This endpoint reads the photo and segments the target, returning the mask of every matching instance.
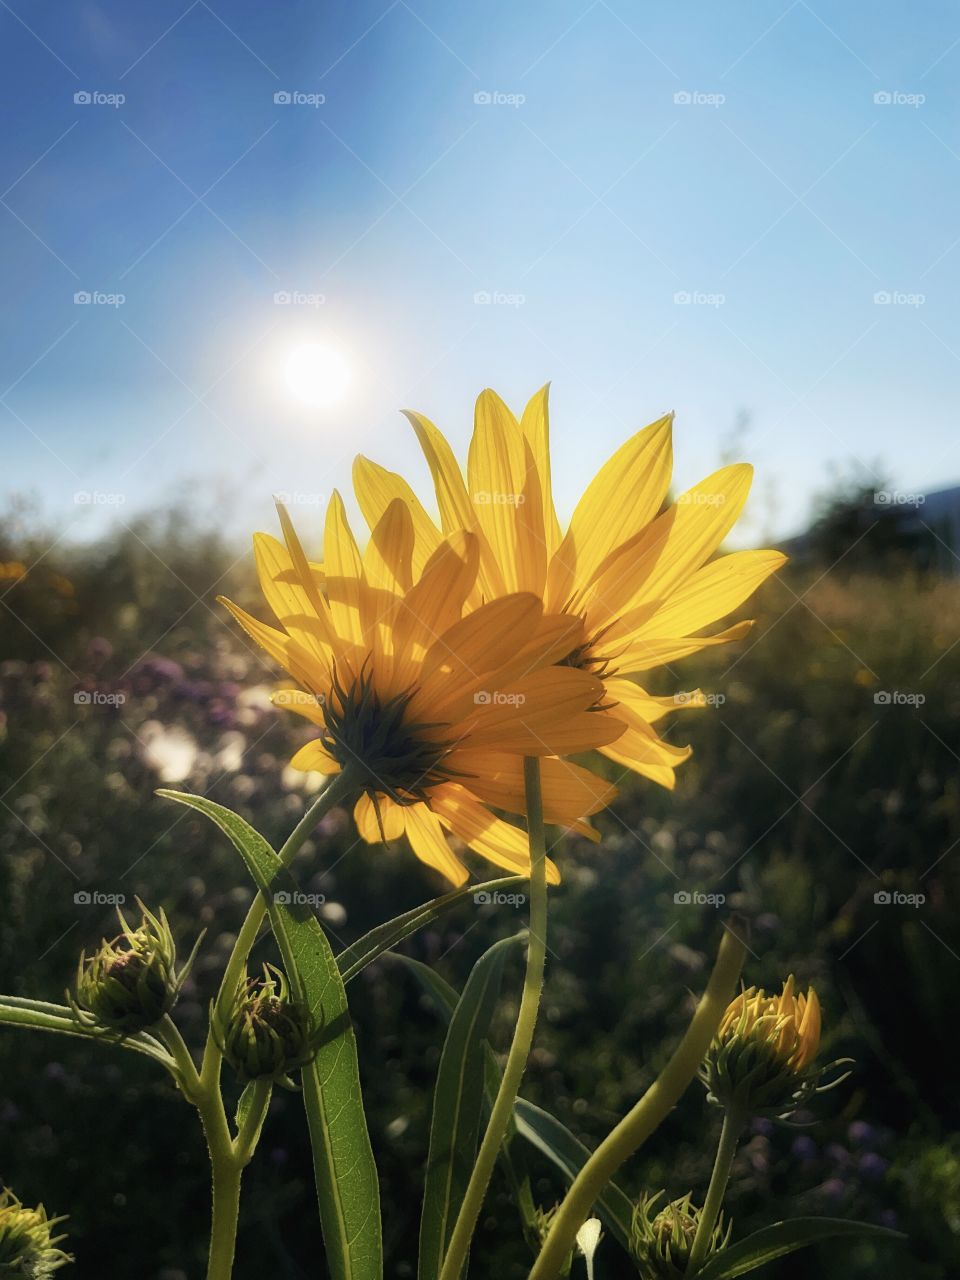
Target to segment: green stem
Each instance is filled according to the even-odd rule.
[[[730,931],[726,930],[707,986],[685,1035],[658,1077],[634,1107],[612,1130],[582,1167],[557,1211],[542,1250],[529,1275],[529,1280],[555,1280],[574,1246],[577,1232],[589,1216],[595,1201],[624,1161],[636,1151],[669,1113],[693,1079],[735,990],[746,952],[744,944]]]
[[[251,950],[258,936],[269,907],[263,893],[258,893],[247,913],[227,963],[215,1002],[201,1069],[201,1079],[206,1089],[218,1082],[222,1056],[214,1032],[214,1023],[225,1016],[242,977]],[[350,794],[354,788],[353,776],[348,769],[331,779],[309,807],[280,850],[278,856],[285,867],[289,866],[304,842],[327,813]]]
[[[177,1026],[168,1013],[154,1030],[170,1051],[176,1065],[182,1093],[198,1110],[209,1152],[212,1172],[213,1203],[208,1280],[229,1280],[232,1273],[239,1208],[240,1183],[243,1164],[236,1158],[218,1079],[211,1088],[205,1085]]]
[[[212,1220],[207,1280],[231,1280],[234,1262],[242,1170],[249,1161],[259,1135],[270,1096],[270,1084],[260,1085],[237,1139],[232,1138],[223,1103],[220,1082],[222,1058],[215,1031],[216,1022],[226,1015],[268,910],[267,900],[261,891],[251,905],[232,950],[211,1013],[210,1026],[199,1075],[174,1023],[162,1025],[163,1039],[174,1056],[182,1076],[188,1077],[207,1141],[212,1169]],[[353,790],[353,776],[346,771],[334,777],[314,800],[277,855],[286,868],[319,821]]]
[[[529,938],[525,978],[514,1037],[478,1155],[456,1220],[440,1275],[440,1280],[460,1280],[470,1245],[495,1162],[508,1126],[531,1047],[538,1014],[545,965],[547,918],[546,853],[539,759],[531,757],[524,760],[524,771],[531,865]]]
[[[736,1109],[728,1108],[725,1112],[712,1175],[688,1262],[688,1270],[694,1276],[706,1258],[712,1235],[722,1206],[739,1140],[747,1119]]]
[[[202,1091],[201,1080],[192,1056],[178,1028],[168,1012],[155,1030],[172,1055],[179,1078],[181,1090],[188,1100],[196,1104]]]
[[[212,1220],[207,1280],[231,1280],[236,1246],[242,1167],[235,1161],[230,1153],[215,1152],[211,1144],[212,1190]]]

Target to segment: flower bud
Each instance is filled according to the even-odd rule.
[[[794,979],[791,974],[778,997],[752,987],[742,992],[729,1005],[700,1071],[710,1100],[723,1107],[734,1107],[746,1114],[787,1116],[814,1093],[824,1069],[814,1065],[820,1042],[821,1020],[819,1000],[812,986],[805,996],[794,992]]]
[[[302,1004],[291,999],[287,979],[280,970],[266,963],[262,978],[245,979],[240,985],[222,1031],[221,1048],[224,1056],[243,1081],[269,1079],[282,1083],[287,1074],[307,1064],[317,1053],[319,1030]]]
[[[679,1280],[687,1274],[689,1258],[703,1211],[692,1204],[690,1194],[668,1203],[658,1211],[655,1207],[664,1195],[662,1191],[650,1196],[644,1196],[635,1207],[631,1233],[630,1249],[642,1280]],[[728,1244],[732,1227],[724,1224],[720,1213],[710,1237],[704,1262]]]
[[[537,1255],[546,1241],[559,1208],[559,1204],[554,1204],[551,1208],[545,1210],[538,1206],[534,1206],[533,1215],[534,1213],[533,1228],[537,1239],[534,1243]],[[569,1277],[574,1257],[575,1249],[571,1247],[559,1269],[558,1274],[563,1280]]]
[[[156,917],[137,900],[142,912],[141,924],[133,930],[119,910],[122,932],[111,941],[103,940],[99,949],[89,957],[82,953],[79,961],[75,995],[67,997],[77,1019],[87,1027],[129,1035],[153,1026],[172,1009],[195,956],[199,940],[185,966],[177,974],[175,943],[163,909]]]
[[[26,1208],[9,1189],[0,1193],[0,1277],[25,1277],[31,1280],[45,1280],[57,1270],[74,1260],[57,1246],[66,1235],[53,1235],[53,1230],[64,1218],[48,1218],[42,1204],[34,1208]]]

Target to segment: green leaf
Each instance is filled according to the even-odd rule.
[[[561,1122],[547,1112],[527,1101],[518,1098],[514,1108],[514,1116],[517,1132],[552,1161],[571,1183],[591,1153]],[[615,1183],[610,1182],[598,1197],[596,1203],[596,1212],[612,1234],[625,1249],[629,1248],[634,1206],[628,1196]]]
[[[892,1239],[906,1239],[903,1233],[870,1224],[839,1219],[806,1217],[779,1222],[764,1228],[717,1254],[697,1273],[697,1280],[726,1280],[743,1275],[777,1258],[813,1243],[830,1238],[858,1236]]]
[[[570,1181],[575,1177],[590,1153],[561,1122],[531,1103],[518,1099],[514,1106],[513,1123],[503,1150],[509,1160],[509,1137],[517,1132],[550,1159]],[[633,1201],[612,1181],[596,1202],[597,1213],[613,1235],[625,1249],[629,1248],[633,1211]],[[407,957],[399,957],[410,968],[426,991],[436,1002],[443,1016],[449,1020],[457,1004],[458,997],[454,988],[427,966]],[[488,1046],[485,1065],[485,1094],[488,1105],[492,1105],[500,1081],[500,1070],[495,1056]],[[511,1177],[508,1170],[508,1177],[517,1192],[522,1192],[522,1179]],[[527,1227],[527,1206],[517,1201]]]
[[[492,894],[526,882],[523,877],[511,876],[465,886],[427,902],[375,928],[337,955],[337,963],[345,984],[381,955],[449,910],[481,893]]]
[[[476,963],[452,1014],[436,1080],[421,1223],[418,1276],[420,1280],[437,1280],[476,1155],[483,1103],[484,1069],[483,1049],[498,999],[507,949],[519,939],[519,935],[496,942]]]
[[[238,1100],[235,1115],[235,1128],[239,1132],[250,1115],[254,1104],[258,1096],[257,1081],[253,1080],[246,1084]]]
[[[154,1059],[170,1069],[173,1065],[173,1059],[160,1042],[146,1032],[142,1032],[121,1037],[100,1033],[77,1022],[69,1006],[5,995],[0,997],[0,1024],[63,1034],[132,1050]]]
[[[448,1022],[460,999],[459,992],[428,966],[410,957],[401,955],[397,957],[406,967],[410,969],[427,992],[436,1002],[444,1019]]]
[[[311,1140],[327,1265],[333,1280],[379,1280],[383,1273],[378,1179],[362,1104],[355,1040],[340,972],[325,934],[308,906],[296,904],[294,892],[295,881],[268,843],[237,814],[201,797],[162,790],[161,794],[202,812],[224,831],[241,854],[255,882],[268,903],[271,923],[294,994],[305,1002],[327,1031],[316,1059],[302,1071],[303,1094]]]

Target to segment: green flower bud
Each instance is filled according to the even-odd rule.
[[[318,1048],[320,1031],[303,1005],[291,998],[287,979],[280,970],[266,963],[262,978],[244,978],[238,989],[220,1036],[220,1046],[224,1056],[243,1081],[268,1079],[283,1083],[287,1074],[311,1062]]]
[[[177,973],[175,943],[164,912],[154,916],[137,900],[142,912],[141,924],[134,930],[118,909],[122,932],[111,941],[103,940],[99,949],[88,957],[82,952],[79,963],[75,995],[67,995],[76,1018],[86,1027],[127,1036],[153,1026],[172,1010],[195,956],[199,940],[183,968]]]
[[[666,1193],[662,1191],[650,1196],[644,1196],[635,1207],[631,1233],[630,1250],[643,1280],[679,1280],[686,1275],[689,1259],[702,1211],[691,1203],[690,1194],[668,1203],[657,1212],[656,1205]],[[724,1226],[721,1213],[711,1235],[704,1261],[726,1246],[730,1237],[731,1225]]]
[[[64,1218],[48,1218],[42,1204],[34,1208],[26,1208],[9,1189],[0,1193],[0,1277],[24,1277],[30,1280],[43,1280],[74,1259],[57,1247],[64,1234],[53,1236],[53,1230]]]
[[[538,1206],[534,1206],[534,1216],[533,1227],[539,1242],[536,1252],[538,1253],[545,1243],[559,1208],[559,1204],[555,1204],[549,1209],[545,1210]],[[570,1275],[575,1250],[571,1248],[558,1273],[560,1277],[566,1277]]]

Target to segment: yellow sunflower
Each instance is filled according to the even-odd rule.
[[[722,468],[664,507],[672,472],[672,414],[638,432],[615,452],[586,488],[564,533],[552,498],[547,386],[530,400],[519,422],[495,392],[486,389],[478,399],[465,476],[445,438],[424,415],[407,412],[432,473],[441,522],[438,528],[405,480],[360,456],[354,466],[355,491],[364,516],[373,528],[396,498],[407,505],[416,534],[415,555],[422,563],[454,530],[468,531],[477,541],[479,570],[467,607],[478,608],[518,590],[541,598],[548,613],[563,613],[583,620],[584,638],[565,653],[561,662],[602,680],[601,706],[625,726],[623,735],[599,748],[609,758],[667,787],[674,786],[674,771],[691,750],[664,742],[651,727],[669,711],[704,703],[700,693],[656,697],[632,678],[703,649],[743,638],[753,624],[745,620],[707,637],[701,630],[736,609],[786,558],[779,551],[739,551],[710,560],[738,518],[749,491],[753,468],[743,463]]]
[[[362,556],[348,524],[341,499],[335,492],[327,512],[322,567],[308,560],[285,510],[280,509],[284,543],[262,532],[253,539],[261,588],[282,629],[267,626],[228,600],[223,601],[247,632],[296,680],[300,688],[281,692],[274,700],[313,722],[321,732],[293,757],[294,767],[331,774],[349,770],[359,796],[353,813],[362,837],[372,844],[407,836],[417,857],[459,885],[468,872],[447,841],[448,832],[501,868],[523,873],[530,868],[527,834],[494,814],[492,808],[521,816],[525,811],[523,757],[541,756],[545,820],[591,833],[583,819],[608,804],[615,790],[559,756],[607,745],[624,730],[622,723],[597,708],[603,692],[601,681],[587,670],[555,665],[583,640],[583,623],[576,615],[547,615],[541,597],[528,591],[510,592],[462,616],[478,574],[480,538],[467,530],[436,538],[425,556],[409,506],[398,498],[385,504]],[[557,869],[549,863],[548,879],[558,882]]]

